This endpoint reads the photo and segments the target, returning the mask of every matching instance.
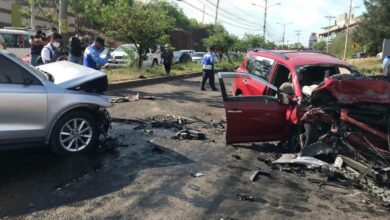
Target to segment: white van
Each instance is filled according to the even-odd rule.
[[[133,53],[134,51],[134,58],[138,60],[138,55],[136,52],[136,48],[134,44],[123,44],[117,48],[112,52],[111,53],[111,57],[108,61],[108,63],[104,66],[109,67],[121,67],[126,66],[126,63],[128,59],[128,52],[132,51]],[[143,62],[143,66],[148,67],[152,67],[161,63],[161,54],[159,46],[158,47],[157,45],[155,50],[151,49],[149,49],[149,51],[146,55]]]
[[[4,39],[7,47],[7,50],[12,53],[19,57],[22,57],[27,55],[30,53],[30,49],[29,38],[31,34],[32,33],[26,30],[19,29],[3,28],[5,29],[0,29],[0,33]]]

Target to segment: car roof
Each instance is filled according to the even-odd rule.
[[[307,51],[299,51],[277,50],[270,50],[268,51],[250,51],[249,53],[274,59],[279,62],[284,63],[288,63],[294,67],[301,66],[309,65],[326,64],[332,64],[350,66],[350,64],[331,55],[319,52]]]
[[[0,33],[7,34],[18,34],[31,35],[31,32],[29,32],[25,30],[9,29],[0,29]]]

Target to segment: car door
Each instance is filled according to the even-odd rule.
[[[229,78],[234,79],[239,78],[253,80],[277,91],[277,88],[263,79],[258,77],[240,73],[219,73],[219,77],[226,115],[227,125],[226,142],[230,144],[232,143],[251,142],[274,141],[284,140],[288,137],[290,126],[289,122],[286,120],[287,104],[283,104],[279,99],[275,97],[262,95],[258,96],[228,96],[224,80]]]
[[[264,80],[268,80],[269,76],[273,69],[275,62],[273,59],[257,55],[249,56],[246,64],[246,68],[248,73],[264,79]],[[242,78],[236,81],[237,87],[240,88],[241,94],[245,95],[258,96],[265,94],[266,86],[258,81],[246,78]]]
[[[39,139],[44,137],[47,121],[47,94],[45,88],[40,80],[35,77],[35,76],[13,60],[0,53],[0,142],[20,142],[29,139]]]

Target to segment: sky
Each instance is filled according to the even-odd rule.
[[[327,27],[329,20],[324,16],[336,16],[349,11],[349,0],[268,0],[267,27],[266,35],[267,39],[282,45],[283,31],[283,24],[286,23],[285,44],[298,42],[298,37],[295,31],[300,30],[300,42],[306,46],[308,45],[309,37],[312,32],[320,32],[322,28]],[[229,32],[241,37],[246,33],[257,34],[262,34],[264,18],[264,10],[265,0],[220,0],[219,9],[218,22],[222,23]],[[205,23],[214,23],[215,20],[216,4],[218,0],[180,0],[186,2],[182,2],[175,0],[169,0],[177,3],[178,7],[182,8],[184,12],[188,17],[197,19],[201,23],[203,18],[203,9],[205,6]],[[363,4],[363,0],[353,0],[353,10],[352,12],[355,16],[360,15],[364,12],[365,8]]]

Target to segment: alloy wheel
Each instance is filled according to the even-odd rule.
[[[88,146],[92,139],[93,134],[93,130],[89,123],[85,119],[79,118],[74,119],[70,120],[64,124],[60,131],[59,138],[61,146],[66,150],[72,152],[77,152],[82,150]]]

